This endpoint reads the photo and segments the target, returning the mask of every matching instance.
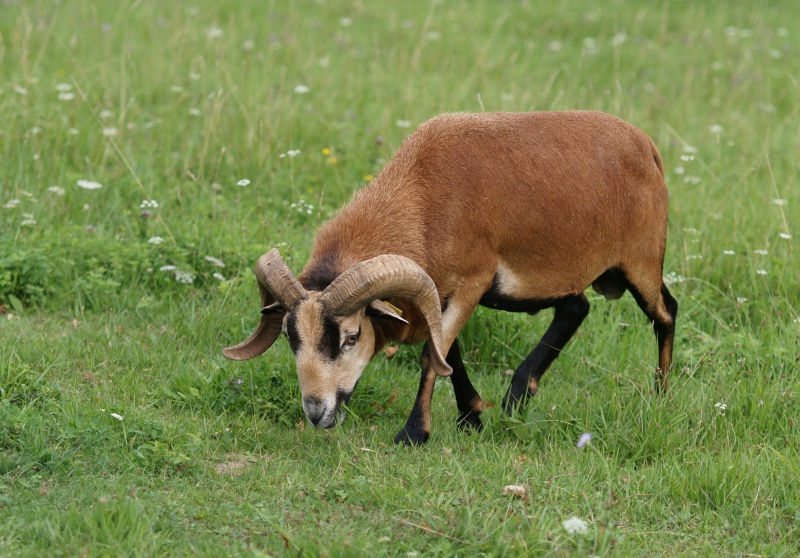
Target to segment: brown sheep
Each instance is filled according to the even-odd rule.
[[[425,123],[410,135],[380,174],[318,231],[310,260],[297,280],[274,249],[261,258],[256,268],[263,308],[260,326],[248,340],[223,352],[231,359],[250,359],[269,348],[283,328],[296,357],[304,410],[310,422],[319,427],[333,427],[368,361],[388,342],[412,343],[424,340],[421,383],[411,414],[394,441],[410,444],[427,442],[430,431],[430,403],[436,375],[451,375],[461,425],[481,428],[482,401],[468,378],[456,337],[477,306],[531,314],[553,306],[555,317],[540,342],[516,370],[502,404],[509,414],[538,389],[538,381],[586,317],[590,306],[584,292],[590,285],[606,298],[618,298],[628,289],[653,325],[658,343],[657,388],[667,389],[677,306],[662,280],[668,201],[660,155],[649,137],[629,123],[596,111],[559,112],[444,114]]]

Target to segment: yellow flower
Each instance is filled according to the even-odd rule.
[[[334,165],[338,163],[338,159],[335,157],[329,157],[327,161],[329,164]]]
[[[367,174],[363,176],[363,180],[367,182],[371,181],[374,178],[372,174]]]
[[[329,156],[331,154],[331,150],[327,147],[322,150],[322,154],[325,156]]]

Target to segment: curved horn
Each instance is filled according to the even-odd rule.
[[[432,365],[438,376],[448,376],[452,374],[452,369],[446,362],[442,352],[442,325],[441,308],[437,289],[432,279],[418,264],[408,258],[398,255],[381,255],[362,262],[351,267],[336,278],[324,291],[320,297],[320,301],[333,315],[348,315],[376,299],[395,297],[405,299],[413,303],[421,312],[425,318],[430,332]]]
[[[255,272],[262,302],[262,318],[256,330],[248,339],[237,345],[222,350],[225,357],[235,360],[248,360],[260,355],[272,345],[281,332],[284,310],[292,310],[299,300],[307,296],[306,292],[283,261],[277,249],[273,249],[259,259],[255,268]]]

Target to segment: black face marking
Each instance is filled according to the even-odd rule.
[[[292,351],[296,354],[300,348],[301,342],[297,327],[297,317],[293,314],[289,314],[286,320],[286,334]]]
[[[555,306],[563,298],[541,299],[517,299],[502,293],[499,287],[499,276],[495,275],[490,289],[484,293],[479,302],[480,305],[490,308],[495,309],[512,312],[525,312],[529,314],[535,314],[541,310]]]
[[[328,316],[323,316],[323,333],[319,343],[318,349],[320,353],[332,360],[336,360],[341,352],[340,339],[340,328],[338,323]]]

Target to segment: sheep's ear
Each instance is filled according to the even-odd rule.
[[[261,315],[267,315],[269,314],[285,312],[285,310],[279,302],[275,302],[264,307],[261,311]]]
[[[367,307],[367,314],[384,318],[389,318],[408,324],[408,321],[401,316],[402,311],[389,303],[379,300],[373,300]]]

